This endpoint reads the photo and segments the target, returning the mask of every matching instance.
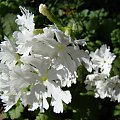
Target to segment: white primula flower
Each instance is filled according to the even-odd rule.
[[[9,70],[8,66],[7,66],[4,64],[0,63],[0,91],[9,91],[7,89],[9,88],[9,84],[8,83],[10,79],[9,75],[10,76],[9,74]]]
[[[70,54],[75,62],[78,68],[78,66],[79,66],[83,63],[86,69],[90,72],[92,71],[92,62],[90,61],[90,57],[88,53],[88,51],[81,50],[80,51],[78,47],[72,48],[74,47],[69,46],[68,49]]]
[[[18,54],[16,52],[17,50],[15,44],[6,37],[5,38],[4,37],[5,41],[1,42],[0,47],[1,51],[0,49],[0,57],[1,63],[4,63],[9,66],[14,65],[18,62],[17,61],[19,58]]]
[[[107,97],[109,97],[112,101],[116,101],[116,99],[119,103],[120,101],[120,81],[119,76],[115,76],[110,78],[106,78],[108,77],[104,74],[98,73],[94,74],[92,74],[87,76],[86,79],[85,83],[87,86],[85,87],[89,90],[94,90],[95,93],[95,97],[101,97],[99,98],[103,99]]]
[[[90,75],[87,75],[85,82],[86,86],[87,84],[86,88],[89,90],[93,90],[95,93],[95,97],[101,97],[99,98],[103,99],[106,97],[112,98],[110,99],[114,101],[117,100],[119,103],[120,101],[120,89],[119,91],[120,85],[120,80],[118,76],[115,76],[110,78],[109,75],[110,77],[110,72],[112,67],[112,63],[116,56],[112,53],[110,52],[110,48],[105,45],[102,45],[100,49],[98,49],[94,52],[91,52],[90,55],[92,63],[92,68],[94,69],[94,73]]]
[[[32,54],[40,54],[44,56],[49,56],[51,58],[53,66],[54,66],[57,70],[58,66],[63,66],[60,68],[64,70],[61,71],[64,71],[63,76],[65,77],[62,77],[61,81],[64,79],[64,81],[69,81],[67,82],[62,82],[63,83],[70,83],[65,85],[70,86],[71,86],[72,83],[77,83],[75,82],[77,77],[76,72],[77,68],[81,63],[81,61],[86,61],[81,59],[84,58],[85,58],[83,54],[85,54],[85,52],[81,52],[77,46],[73,45],[75,43],[71,42],[71,37],[65,35],[63,32],[52,26],[52,27],[43,29],[44,33],[37,35],[35,40],[33,40],[38,42],[36,43],[38,44],[36,45],[32,44],[33,46]],[[38,45],[39,45],[39,48],[37,50],[37,45]],[[71,82],[71,83],[69,82],[70,80]],[[35,49],[34,47],[35,45]],[[49,52],[50,51],[52,52]],[[87,57],[86,58],[87,60]]]
[[[2,91],[3,92],[0,97],[1,98],[3,103],[6,103],[4,104],[5,108],[5,112],[9,110],[13,105],[15,105],[20,97],[20,93],[18,91],[17,95],[14,89],[10,84],[11,82],[12,84],[12,80],[10,78],[10,71],[11,71],[6,65],[2,64],[0,64],[0,91]]]
[[[105,82],[100,84],[100,87],[97,82],[96,84],[96,87],[98,95],[98,97],[102,98],[109,97],[112,101],[116,101],[120,102],[120,81],[119,76],[113,76],[115,77],[107,78]]]
[[[2,100],[5,104],[6,105],[5,110],[6,111],[8,111],[12,106],[16,104],[18,100],[21,96],[21,94],[25,91],[23,90],[27,90],[28,87],[35,83],[35,79],[36,80],[38,79],[36,75],[30,66],[26,65],[21,65],[19,66],[13,66],[13,67],[10,71],[10,69],[2,71],[2,73],[0,75],[0,81],[2,82],[0,82],[2,86],[0,87],[0,91],[1,91],[5,92],[1,95]],[[7,97],[7,101],[6,99]]]
[[[24,8],[20,6],[21,7],[19,7],[22,13],[22,16],[18,15],[17,16],[16,22],[19,26],[19,28],[21,31],[26,29],[30,31],[33,31],[34,30],[34,26],[35,26],[33,18],[34,18],[34,14],[30,13],[29,10],[27,10]]]
[[[20,6],[21,12],[22,12],[22,16],[18,15],[16,21],[16,22],[19,26],[20,31],[15,31],[13,34],[13,35],[16,40],[16,44],[18,45],[17,47],[17,51],[19,54],[23,54],[24,56],[29,54],[31,51],[31,43],[28,42],[30,42],[34,39],[34,35],[33,32],[35,28],[34,28],[35,26],[33,18],[34,18],[34,14],[30,13],[29,11],[24,8]]]
[[[86,88],[89,90],[94,90],[95,94],[95,97],[101,97],[99,98],[104,99],[106,97],[110,97],[108,90],[107,83],[107,76],[105,74],[95,73],[96,74],[91,74],[86,77],[85,85],[86,84],[87,84]]]
[[[44,108],[45,109],[47,110],[49,107],[49,105],[46,98],[49,97],[47,93],[46,88],[43,84],[38,84],[34,85],[31,89],[31,91],[26,92],[28,93],[23,93],[21,99],[24,106],[28,105],[29,103],[30,107],[29,110],[32,111],[33,111],[38,108],[40,108],[40,111],[43,112],[44,112]]]
[[[52,97],[51,105],[54,107],[54,112],[58,113],[63,112],[63,106],[62,101],[66,103],[67,104],[71,102],[71,95],[69,91],[64,91],[59,87],[61,86],[59,86],[54,82],[45,81],[45,83],[44,83],[47,87],[48,92]]]
[[[90,56],[92,59],[91,60],[93,64],[94,65],[92,65],[94,70],[96,71],[94,72],[99,72],[100,69],[100,72],[109,76],[111,68],[112,68],[112,63],[115,58],[115,55],[114,54],[110,52],[110,48],[108,46],[108,49],[106,45],[102,45],[100,49],[98,49],[94,52],[92,52],[91,51]]]
[[[61,83],[62,88],[63,87],[68,86],[66,87],[71,87],[71,86],[73,83],[76,84],[76,78],[78,77],[76,71],[73,73],[70,72],[67,68],[62,65],[61,65],[57,68],[58,70],[57,75]]]
[[[72,41],[72,38],[71,37],[66,35],[61,31],[56,28],[53,28],[53,30],[57,39],[57,43],[58,42],[56,46],[56,53],[57,55],[55,56],[59,56],[55,59],[58,61],[67,68],[68,68],[68,69],[71,73],[75,73],[73,72],[76,71],[77,67],[81,65],[81,61],[82,62],[84,63],[86,68],[87,68],[87,70],[91,72],[92,70],[90,59],[89,54],[88,56],[87,52],[84,51],[79,49],[79,45],[85,46],[84,45],[86,44],[85,41],[81,40],[78,40]]]
[[[5,111],[3,112],[6,112],[11,109],[9,108],[13,108],[11,107],[16,104],[20,97],[20,93],[15,94],[13,93],[14,92],[10,93],[6,91],[5,91],[3,95],[0,96],[0,99],[1,97],[3,104],[4,102],[4,107]]]
[[[27,65],[24,64],[24,65],[17,66],[13,68],[13,70],[8,73],[10,73],[10,77],[11,81],[9,84],[14,90],[15,88],[16,93],[17,92],[23,89],[28,87],[29,85],[34,84],[36,79],[38,79],[38,75],[37,77],[36,73],[34,73],[34,70],[31,66]]]
[[[39,108],[41,112],[48,109],[50,105],[53,106],[53,111],[57,113],[63,112],[63,103],[69,104],[71,101],[71,95],[69,90],[62,90],[62,87],[70,87],[73,83],[76,84],[77,74],[77,68],[83,63],[89,72],[91,69],[91,63],[89,59],[88,53],[83,50],[79,50],[79,44],[83,46],[86,44],[84,40],[77,40],[73,41],[71,37],[66,35],[60,30],[54,26],[50,26],[43,28],[43,33],[34,34],[35,28],[34,19],[33,21],[34,15],[24,8],[20,7],[23,16],[18,15],[16,21],[19,27],[19,31],[15,31],[13,34],[14,39],[16,40],[15,44],[6,38],[5,37],[5,41],[0,44],[0,91],[4,91],[1,95],[2,100],[5,104],[5,111],[7,111],[20,100],[24,106],[30,105],[29,110],[34,110]],[[51,99],[49,106],[48,98]]]
[[[99,98],[103,99],[107,97],[110,97],[108,90],[107,83],[108,80],[105,80],[103,77],[103,80],[97,81],[95,83],[96,88],[95,93],[95,97],[101,97]]]
[[[72,44],[70,36],[65,35],[62,31],[58,30],[57,28],[52,26],[51,29],[51,31],[53,31],[55,35],[56,39],[52,39],[49,41],[47,41],[49,45],[50,46],[55,49],[53,50],[55,51],[52,57],[57,64],[58,61],[58,64],[61,64],[67,68],[68,68],[68,69],[71,73],[75,73],[73,72],[76,71],[77,67],[77,63],[75,63],[75,61],[73,59],[71,54],[74,54],[76,51],[77,50],[73,50],[70,52],[69,46],[72,46],[73,48],[74,49],[73,42]],[[79,52],[79,49],[78,50]]]
[[[20,32],[18,31],[14,32],[13,35],[16,40],[17,48],[17,53],[18,53],[24,56],[28,56],[29,54],[30,52],[31,54],[32,48],[34,46],[31,46],[35,44],[33,44],[34,38],[33,32],[26,30],[25,30]]]
[[[65,91],[65,94],[60,87],[60,83],[61,81],[59,80],[58,73],[60,76],[59,70],[55,70],[54,68],[50,67],[50,63],[51,64],[49,59],[47,59],[40,57],[29,57],[31,56],[22,58],[22,61],[28,64],[32,65],[35,71],[35,73],[37,73],[39,77],[39,78],[37,83],[38,84],[33,87],[31,92],[28,93],[30,94],[24,95],[24,96],[23,102],[25,106],[28,102],[31,106],[30,110],[34,110],[38,108],[38,106],[42,112],[44,109],[48,109],[48,104],[46,98],[48,97],[52,96],[51,97],[54,101],[55,105],[51,103],[54,107],[54,112],[61,113],[59,112],[63,112],[63,106],[62,101],[64,101],[67,105],[70,101],[71,103],[71,95],[69,91]],[[29,102],[30,95],[34,95],[33,100]],[[61,100],[61,106],[62,107],[58,108],[55,106],[58,105]],[[38,85],[39,84],[39,89],[37,86],[38,86]],[[36,86],[37,89],[35,89],[35,86]],[[64,98],[61,96],[64,95]],[[42,107],[39,107],[40,105]],[[42,87],[40,87],[41,86],[42,84]],[[30,93],[33,92],[35,93]],[[66,95],[66,99],[65,97]],[[55,109],[57,108],[57,110]],[[62,74],[61,75],[62,77]],[[45,96],[46,94],[46,97]],[[37,103],[39,104],[36,104]]]
[[[119,76],[115,76],[111,77],[108,81],[107,85],[108,89],[108,91],[110,95],[111,100],[115,101],[116,99],[119,103],[120,101],[120,80]]]
[[[105,74],[95,73],[93,74],[87,75],[85,82],[85,84],[87,84],[86,88],[89,90],[92,90],[94,86],[95,88],[96,86],[96,82],[101,81],[105,81],[106,78],[107,80],[107,76]]]
[[[51,57],[51,59],[54,55],[56,51],[55,50],[54,46],[52,45],[56,44],[56,42],[54,38],[54,32],[50,30],[52,29],[50,28],[45,27],[44,29],[43,27],[43,33],[39,34],[33,37],[35,38],[30,42],[32,43],[28,42],[28,44],[32,46],[32,54],[37,54],[47,57]]]
[[[44,32],[43,34],[39,34],[36,39],[40,40],[39,41],[38,44],[41,46],[39,47],[44,49],[38,49],[40,52],[38,53],[43,53],[43,52],[47,54],[45,55],[49,54],[47,55],[52,58],[55,61],[53,62],[58,61],[59,64],[63,64],[66,67],[71,71],[72,71],[72,72],[76,70],[76,68],[75,61],[71,59],[71,57],[68,52],[67,49],[68,46],[67,45],[71,44],[69,43],[70,37],[67,36],[56,28],[51,27],[48,29],[49,28],[44,29],[43,28]],[[51,35],[49,34],[47,33],[51,33]],[[56,38],[56,39],[54,38],[55,36]],[[53,34],[54,33],[56,34]],[[44,45],[44,48],[43,47]],[[34,52],[34,49],[33,50]],[[49,52],[50,51],[52,52]]]

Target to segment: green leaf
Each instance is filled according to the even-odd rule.
[[[9,112],[10,118],[13,119],[11,120],[16,119],[20,117],[22,112],[23,112],[24,108],[22,104],[23,103],[18,102],[15,109],[13,109],[10,111]]]
[[[113,114],[115,115],[113,116],[120,116],[120,105],[119,104],[115,106],[115,109]]]
[[[4,35],[5,35],[10,38],[12,37],[12,33],[17,29],[16,22],[15,24],[16,15],[15,15],[11,13],[11,14],[4,15],[6,16],[1,18],[3,19],[1,21]]]
[[[44,114],[40,113],[39,112],[38,117],[37,115],[35,120],[48,120],[48,116]]]

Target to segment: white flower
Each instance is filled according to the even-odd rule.
[[[80,51],[78,47],[72,48],[73,47],[68,47],[70,55],[71,55],[77,66],[77,67],[81,65],[83,63],[86,69],[90,72],[92,72],[92,62],[90,61],[90,57],[88,53],[88,51],[81,50]]]
[[[9,39],[5,38],[7,40],[0,44],[1,51],[0,52],[0,91],[4,91],[1,95],[2,101],[6,104],[5,110],[8,111],[12,106],[16,104],[19,99],[20,99],[24,106],[30,105],[29,110],[34,110],[39,108],[41,112],[48,109],[50,105],[53,106],[53,111],[57,113],[63,112],[63,102],[67,104],[71,103],[71,95],[69,90],[62,90],[62,87],[70,87],[73,83],[76,84],[77,72],[77,67],[83,63],[88,70],[91,71],[91,65],[89,59],[88,53],[83,50],[79,50],[79,45],[85,46],[85,41],[81,40],[77,40],[73,41],[71,37],[66,35],[55,26],[51,26],[43,28],[43,33],[34,34],[35,26],[33,18],[34,18],[34,15],[24,8],[20,7],[23,16],[18,15],[16,21],[19,26],[19,31],[14,31],[13,36],[16,41],[14,45]],[[52,98],[49,105],[48,98]]]
[[[115,101],[116,99],[119,103],[120,101],[120,80],[118,75],[116,76],[114,76],[109,79],[107,84],[108,90],[108,91],[110,95],[111,100]]]
[[[64,78],[62,77],[61,79],[65,81],[70,81],[72,82],[68,85],[67,83],[66,85],[71,86],[72,83],[77,83],[75,82],[77,77],[76,72],[78,66],[81,65],[81,61],[83,61],[87,64],[90,62],[86,62],[84,61],[90,58],[85,57],[88,55],[82,50],[78,50],[80,49],[76,46],[75,46],[73,42],[71,42],[71,38],[70,37],[65,35],[63,32],[52,26],[49,28],[44,28],[43,31],[45,32],[36,36],[36,39],[34,39],[35,45],[33,42],[32,47],[32,54],[38,54],[46,57],[47,56],[51,58],[53,66],[56,68],[59,66],[63,66],[60,68],[64,70],[61,71],[64,71]],[[54,39],[54,35],[56,38],[58,39]],[[39,48],[36,47],[39,46]],[[61,82],[64,83],[66,82]]]
[[[54,49],[55,52],[53,58],[54,58],[54,62],[57,63],[58,61],[58,64],[62,64],[64,66],[72,73],[77,70],[77,68],[80,64],[81,60],[80,62],[79,55],[77,58],[77,55],[75,56],[72,55],[75,54],[78,52],[80,52],[80,50],[75,48],[78,46],[75,47],[74,43],[71,41],[71,37],[66,35],[61,31],[58,29],[54,27],[53,27],[51,28],[54,33],[55,33],[55,37],[58,39],[54,40],[54,38],[50,44]],[[78,61],[79,61],[79,65],[78,66]],[[79,60],[77,60],[78,57]],[[79,54],[80,56],[80,53]]]
[[[16,23],[19,25],[19,29],[22,31],[26,29],[30,31],[33,31],[34,29],[34,27],[35,25],[33,20],[34,16],[33,14],[28,11],[30,10],[27,10],[24,8],[20,6],[21,7],[19,7],[22,13],[22,16],[18,15],[17,14],[18,19],[16,19]]]
[[[92,90],[94,86],[95,88],[97,84],[95,84],[99,81],[105,81],[106,77],[107,78],[105,74],[95,73],[94,74],[90,74],[86,76],[85,84],[87,84],[86,88],[89,90]]]
[[[86,88],[89,90],[94,90],[95,93],[95,97],[101,97],[99,98],[103,99],[107,97],[109,97],[112,101],[116,101],[116,99],[119,103],[120,101],[120,81],[119,76],[114,76],[110,78],[106,78],[108,77],[104,74],[98,73],[94,74],[92,74],[87,76],[86,79],[85,84],[87,84]]]
[[[95,94],[95,97],[101,97],[99,98],[104,99],[106,97],[110,97],[108,90],[107,84],[108,82],[107,78],[108,79],[106,75],[104,74],[97,73],[95,74],[91,74],[86,77],[85,85],[86,84],[87,84],[86,88],[89,90],[94,90]]]
[[[4,92],[4,94],[0,96],[0,98],[1,98],[3,103],[4,103],[5,112],[6,112],[11,109],[9,108],[13,108],[11,107],[16,104],[20,97],[20,94],[19,93],[15,95],[11,94],[7,92]]]
[[[105,80],[103,77],[103,80],[102,80],[95,82],[96,88],[95,97],[101,97],[99,98],[103,99],[107,97],[111,97],[108,91],[107,82],[109,80]]]
[[[21,31],[15,31],[13,34],[13,35],[16,40],[16,44],[18,45],[17,47],[17,51],[19,54],[23,54],[24,56],[29,54],[31,51],[31,43],[28,42],[30,42],[34,39],[34,35],[33,32],[35,28],[34,28],[35,26],[33,18],[34,18],[34,14],[30,13],[29,10],[27,10],[24,8],[20,6],[20,9],[22,13],[22,16],[18,15],[17,16],[16,22],[19,26],[19,30]]]
[[[90,55],[92,63],[92,66],[95,71],[94,70],[93,74],[87,75],[85,82],[86,86],[87,84],[86,88],[89,90],[93,90],[95,93],[95,97],[101,97],[99,98],[104,99],[106,97],[112,98],[110,99],[114,101],[117,100],[119,103],[120,101],[120,80],[118,76],[115,76],[110,78],[109,75],[110,77],[110,72],[112,67],[112,63],[116,56],[112,53],[110,52],[110,48],[105,45],[102,45],[100,49],[98,49],[94,52],[91,52]]]
[[[58,105],[61,100],[61,105],[63,100],[67,104],[71,101],[71,97],[69,99],[69,95],[70,97],[71,95],[70,92],[64,93],[64,90],[63,92],[61,88],[60,90],[60,83],[59,79],[58,74],[60,75],[59,73],[59,69],[58,71],[51,67],[52,68],[48,68],[50,67],[50,60],[48,59],[43,59],[39,57],[37,58],[38,57],[33,58],[35,57],[28,57],[27,60],[25,56],[23,59],[22,57],[22,61],[27,63],[28,64],[32,65],[36,71],[37,75],[38,73],[39,78],[37,83],[38,84],[33,87],[31,92],[29,92],[29,93],[25,98],[25,94],[24,97],[23,101],[27,100],[27,104],[28,102],[32,107],[31,106],[30,110],[34,110],[38,108],[38,106],[42,112],[45,109],[43,108],[48,109],[48,104],[46,98],[51,96],[56,104],[52,104],[53,102],[50,103],[55,107],[56,110],[56,105]],[[57,112],[55,109],[54,112],[60,113],[58,112],[63,112],[63,105],[59,108],[57,108]],[[30,103],[29,100],[27,97],[31,97],[31,94],[35,96],[30,99],[32,100],[31,101]],[[60,99],[60,94],[61,96],[64,95],[64,96],[64,99],[62,96]],[[34,102],[36,103],[34,106]],[[65,96],[64,94],[66,93],[66,95]],[[37,87],[38,85],[39,87],[39,88]],[[46,97],[43,96],[46,95]],[[40,105],[42,107],[39,107]],[[32,98],[34,99],[33,101]],[[26,101],[25,104],[26,106]],[[62,74],[61,75],[62,77]],[[67,96],[68,95],[68,98]],[[66,96],[66,99],[65,97]],[[24,105],[24,102],[23,103]]]
[[[118,100],[116,101],[120,102],[120,80],[118,76],[113,76],[115,77],[107,78],[106,81],[102,82],[104,81],[99,81],[99,84],[97,81],[96,85],[97,93],[96,92],[97,97],[99,97],[103,99],[103,98],[108,97],[113,101],[114,101]]]
[[[62,65],[58,67],[57,77],[58,77],[61,83],[62,88],[63,87],[68,86],[66,87],[71,87],[71,86],[73,83],[76,84],[76,78],[78,77],[76,71],[73,72],[75,73],[71,73],[67,68]],[[59,67],[60,67],[60,68],[59,69]]]
[[[7,37],[3,38],[7,41],[3,41],[0,45],[1,50],[0,51],[0,57],[1,63],[4,63],[9,66],[14,65],[18,62],[17,61],[19,58],[18,53],[17,55],[16,50],[17,52],[16,47],[12,41],[10,41]]]
[[[9,83],[10,78],[9,77],[9,68],[4,64],[0,63],[0,91],[7,91],[7,89],[9,86],[8,81]]]
[[[58,113],[63,112],[63,106],[62,101],[66,103],[67,104],[71,102],[71,95],[69,91],[62,91],[62,90],[58,85],[53,82],[46,81],[45,84],[47,86],[48,92],[52,97],[51,105],[54,106],[54,112]]]
[[[105,74],[109,76],[111,68],[112,68],[112,63],[115,58],[115,55],[114,54],[110,52],[110,48],[108,46],[108,49],[106,45],[102,45],[100,49],[98,49],[94,52],[92,52],[91,51],[90,56],[92,59],[91,60],[93,64],[92,66],[95,71],[95,72],[99,72],[100,69],[100,73],[101,73]]]
[[[66,35],[61,31],[55,28],[53,28],[53,30],[57,39],[58,42],[56,46],[57,49],[56,50],[57,52],[55,53],[59,54],[55,56],[58,56],[58,59],[55,60],[59,61],[59,63],[63,64],[71,73],[75,73],[73,72],[76,71],[77,67],[81,65],[81,62],[84,62],[85,66],[87,69],[87,70],[91,72],[92,70],[91,65],[90,58],[88,54],[88,53],[83,50],[80,50],[78,44],[82,45],[83,47],[86,44],[85,41],[81,40],[78,40],[72,41],[72,38],[71,37]]]
[[[29,87],[29,85],[34,84],[36,79],[37,79],[36,75],[29,66],[23,65],[19,66],[13,66],[13,68],[11,68],[11,71],[8,67],[7,70],[2,71],[2,73],[0,75],[0,80],[2,84],[1,84],[2,86],[0,87],[0,91],[3,91],[3,95],[2,93],[1,98],[5,98],[2,100],[6,105],[6,111],[10,109],[14,104],[16,104],[21,95],[23,91]],[[7,67],[3,68],[6,69],[6,68]],[[7,101],[6,99],[7,97]]]
[[[47,110],[49,107],[49,105],[46,99],[48,96],[46,91],[46,87],[41,84],[38,84],[34,85],[31,89],[31,91],[26,92],[28,93],[23,93],[21,99],[24,106],[28,105],[29,103],[30,107],[29,110],[32,111],[33,111],[38,108],[40,108],[40,111],[43,112],[44,112],[44,108],[45,109]]]

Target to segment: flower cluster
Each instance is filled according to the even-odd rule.
[[[82,40],[73,40],[70,36],[65,34],[55,26],[50,26],[43,28],[42,32],[36,34],[35,31],[34,15],[24,8],[20,7],[21,13],[22,11],[22,16],[18,15],[16,21],[19,27],[19,31],[14,31],[13,36],[16,42],[13,42],[6,37],[5,36],[5,41],[1,42],[0,47],[0,91],[2,91],[1,98],[5,105],[5,111],[8,111],[12,106],[16,104],[18,100],[21,100],[24,106],[29,105],[29,110],[34,110],[39,108],[41,112],[48,109],[49,105],[53,106],[53,111],[57,113],[63,112],[63,102],[67,104],[71,102],[71,95],[69,90],[62,90],[62,87],[70,87],[72,83],[76,84],[76,78],[78,77],[76,72],[78,67],[83,63],[88,71],[92,72],[91,64],[88,53],[81,49],[79,49],[79,45],[85,46],[83,45],[87,44]],[[49,100],[48,102],[48,98],[50,98]]]
[[[87,84],[86,88],[89,90],[94,90],[95,94],[95,97],[101,97],[99,98],[104,99],[106,97],[112,98],[110,99],[114,101],[117,100],[119,103],[120,101],[120,81],[119,76],[115,75],[117,76],[110,77],[110,72],[112,67],[112,63],[116,56],[112,53],[110,52],[110,48],[105,45],[102,45],[100,49],[98,49],[94,52],[91,52],[90,55],[92,63],[92,67],[94,71],[93,70],[93,74],[87,75],[86,79],[85,84]]]

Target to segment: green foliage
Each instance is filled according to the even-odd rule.
[[[17,28],[17,27],[15,23],[16,15],[12,14],[6,14],[4,18],[1,19],[2,26],[4,34],[5,35],[10,38],[11,36],[12,38],[12,36],[11,32],[12,34]]]
[[[12,111],[9,111],[10,118],[12,119],[16,119],[20,117],[21,115],[21,111],[22,113],[24,109],[21,103],[19,104],[18,104],[16,108],[11,110]]]
[[[119,104],[115,106],[115,109],[113,113],[116,119],[119,120],[120,120],[120,105]]]
[[[17,119],[21,117],[21,114],[24,110],[24,108],[21,102],[20,101],[16,104],[15,108],[14,106],[12,110],[11,110],[6,114],[4,114],[4,118],[8,118],[13,119],[11,120]]]
[[[111,33],[111,40],[114,47],[113,52],[114,50],[115,54],[119,54],[120,56],[120,46],[119,48],[120,44],[120,29],[116,28],[118,29],[114,29]]]
[[[48,120],[48,116],[44,114],[39,113],[38,116],[37,115],[35,120]]]

